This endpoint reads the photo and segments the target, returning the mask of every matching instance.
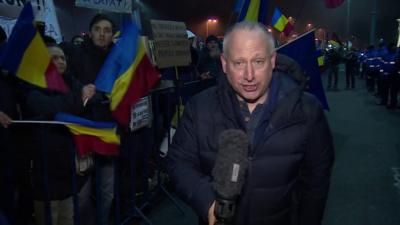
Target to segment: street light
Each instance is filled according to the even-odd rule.
[[[209,34],[208,30],[209,32],[209,23],[216,23],[219,21],[216,19],[208,19],[206,23],[206,37],[208,37],[208,32]]]
[[[306,27],[306,31],[310,31],[313,27],[313,25],[314,24],[308,23]]]

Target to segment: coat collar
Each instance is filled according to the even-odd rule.
[[[272,72],[275,79],[279,80],[279,87],[278,98],[275,106],[273,109],[269,124],[269,129],[272,129],[280,127],[293,121],[304,120],[304,113],[298,113],[299,102],[302,95],[302,87],[297,84],[290,76],[280,72]],[[224,115],[230,121],[238,128],[245,130],[245,125],[243,119],[241,118],[240,111],[239,102],[233,89],[230,85],[225,76],[218,83],[217,95],[221,109]]]

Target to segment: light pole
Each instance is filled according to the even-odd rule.
[[[217,19],[208,19],[206,22],[206,37],[208,37],[209,29],[209,23],[217,23]]]
[[[399,22],[398,27],[398,38],[397,47],[400,47],[400,18],[398,19],[397,20],[398,24]]]

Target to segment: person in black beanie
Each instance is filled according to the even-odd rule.
[[[200,51],[199,56],[197,67],[201,79],[213,78],[219,80],[220,76],[223,75],[222,67],[220,58],[222,51],[221,52],[221,47],[219,41],[217,37],[213,35],[211,35],[207,37],[206,42],[206,46]]]

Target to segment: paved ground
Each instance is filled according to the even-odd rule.
[[[328,225],[400,225],[400,109],[389,110],[382,106],[376,105],[377,100],[365,91],[364,83],[359,79],[356,90],[345,90],[343,81],[340,86],[342,89],[336,92],[326,92],[331,108],[326,114],[333,132],[336,150],[336,160],[333,172],[331,189],[323,224]]]
[[[328,225],[400,225],[400,109],[389,111],[385,107],[375,105],[376,99],[365,91],[364,84],[360,79],[355,90],[345,90],[343,80],[345,74],[340,74],[339,91],[327,91],[327,97],[331,110],[326,113],[333,133],[336,151],[336,160],[333,171],[331,188],[323,224]],[[148,216],[154,225],[163,224],[185,225],[197,224],[197,216],[186,206],[179,204],[184,208],[185,216],[178,210],[166,197],[161,204]]]

